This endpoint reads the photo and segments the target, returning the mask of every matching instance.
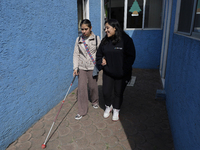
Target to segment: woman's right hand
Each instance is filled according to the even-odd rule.
[[[76,68],[73,72],[73,77],[78,75],[79,74]]]

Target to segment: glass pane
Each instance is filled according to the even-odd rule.
[[[108,20],[109,8],[108,10],[109,6],[109,1],[108,0],[104,0],[104,17],[105,21]]]
[[[128,0],[127,11],[127,28],[142,28],[143,12],[143,0]]]
[[[200,0],[198,0],[197,5],[196,13],[195,18],[194,32],[196,32],[200,33]]]
[[[114,19],[118,20],[122,29],[123,29],[124,13],[124,0],[106,0],[106,4],[108,8],[107,11],[107,19]]]
[[[162,8],[163,4],[162,2],[164,1],[160,0],[146,0],[145,14],[145,18],[144,27],[147,28],[161,28],[162,14]]]
[[[193,10],[194,0],[182,0],[181,2],[180,13],[179,18],[178,31],[189,33],[190,33],[191,25]]]

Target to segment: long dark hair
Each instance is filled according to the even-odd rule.
[[[81,21],[80,26],[81,28],[82,24],[86,24],[89,28],[91,28],[91,24],[90,20],[86,19],[85,19]]]
[[[111,26],[116,29],[115,31],[115,35],[114,35],[111,37],[107,37],[107,35],[104,35],[106,36],[102,39],[102,43],[103,45],[108,43],[109,40],[111,40],[114,45],[118,43],[121,39],[122,32],[123,32],[118,21],[115,19],[110,19],[106,21],[104,25],[107,23]]]

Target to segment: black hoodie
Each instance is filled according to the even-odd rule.
[[[127,80],[130,80],[132,72],[132,66],[134,62],[135,58],[135,47],[132,38],[131,38],[125,33],[123,33],[121,37],[121,39],[117,44],[113,45],[111,40],[108,41],[108,43],[104,44],[101,43],[98,50],[97,49],[96,57],[96,61],[97,65],[101,65],[102,61],[102,58],[105,57],[106,61],[107,64],[103,67],[103,71],[108,75],[114,78],[120,79],[124,77],[127,77]]]

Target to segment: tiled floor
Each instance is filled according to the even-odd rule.
[[[124,101],[120,113],[120,120],[116,122],[113,122],[110,117],[106,119],[103,118],[104,104],[102,94],[102,77],[101,79],[102,71],[99,75],[99,86],[100,108],[94,109],[90,103],[89,107],[88,114],[78,121],[74,119],[77,112],[77,108],[76,95],[77,89],[69,94],[61,110],[48,139],[46,145],[46,150],[124,150],[173,150],[173,143],[166,109],[164,101],[155,101],[156,90],[162,88],[158,70],[138,69],[133,69],[133,74],[136,78],[134,86],[127,86],[124,95]],[[17,140],[9,146],[6,150],[42,150],[41,145],[43,144],[58,111],[61,105],[61,102],[56,106],[42,118]]]

